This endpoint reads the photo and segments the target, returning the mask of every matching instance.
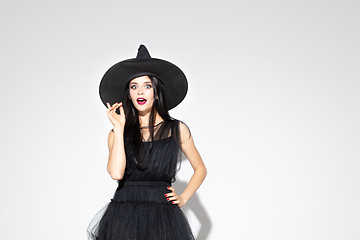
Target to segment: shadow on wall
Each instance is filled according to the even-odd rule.
[[[185,206],[182,207],[182,209],[185,213],[190,211],[193,212],[196,217],[199,221],[201,225],[200,229],[197,235],[197,240],[205,240],[207,239],[211,229],[212,225],[210,218],[208,214],[205,209],[201,203],[199,198],[197,192],[196,192]],[[176,181],[173,185],[176,191],[180,193],[184,191],[187,185],[187,182],[176,180]]]

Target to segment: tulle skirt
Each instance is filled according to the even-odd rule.
[[[179,207],[167,201],[164,195],[170,191],[166,189],[170,184],[165,182],[140,181],[142,182],[120,182],[119,186],[111,202],[102,209],[94,218],[91,222],[88,229],[88,239],[91,240],[181,240],[191,240],[195,239],[190,228],[187,218]]]

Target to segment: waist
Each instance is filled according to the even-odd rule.
[[[152,202],[165,203],[169,203],[164,195],[170,192],[172,192],[166,188],[172,184],[164,181],[119,181],[118,186],[114,195],[112,201],[123,202]]]
[[[171,183],[170,183],[163,181],[119,181],[118,184],[118,188],[129,187],[166,187],[171,186]]]

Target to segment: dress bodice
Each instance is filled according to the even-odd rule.
[[[134,159],[134,148],[131,141],[125,138],[125,147],[127,163],[127,170],[123,180],[121,181],[158,181],[173,182],[177,170],[177,166],[179,155],[181,152],[179,146],[179,121],[175,120],[168,121],[165,121],[158,125],[154,130],[154,141],[146,141],[142,142],[140,152],[141,150],[141,164],[145,169],[139,169],[136,165]]]

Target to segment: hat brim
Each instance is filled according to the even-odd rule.
[[[126,88],[129,82],[133,79],[142,76],[155,76],[162,82],[163,86],[165,99],[168,110],[169,110],[177,106],[186,96],[188,85],[186,77],[182,70],[175,65],[167,61],[154,58],[135,58],[131,59],[125,60],[114,65],[106,72],[101,81],[99,89],[100,97],[106,107],[106,103],[113,104],[117,102],[121,102],[125,103],[126,97]]]

